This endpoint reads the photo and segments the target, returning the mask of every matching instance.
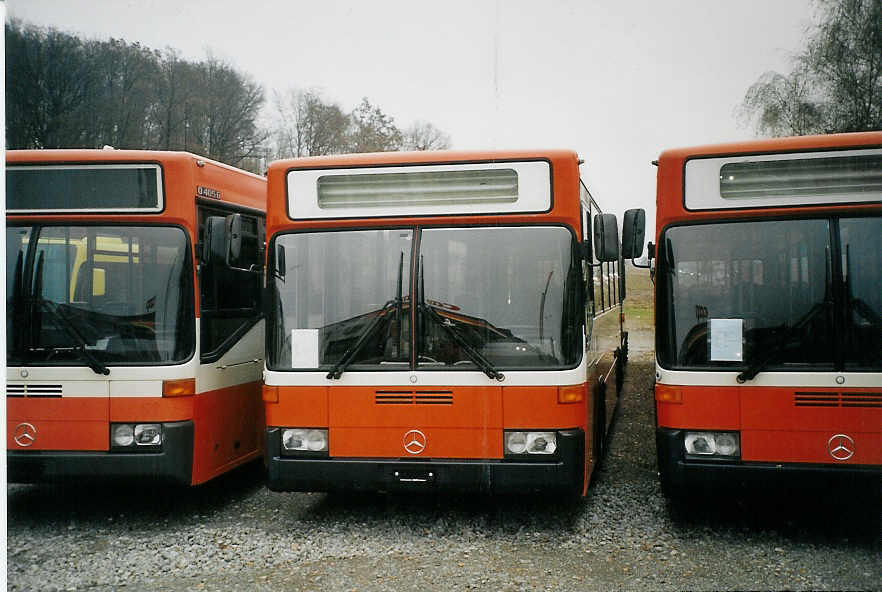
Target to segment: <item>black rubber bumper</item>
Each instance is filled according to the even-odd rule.
[[[192,469],[194,430],[192,421],[162,423],[163,437],[162,450],[156,452],[26,451],[7,451],[8,483],[55,483],[91,481],[133,481],[142,480],[152,483],[189,485],[192,480]]]
[[[495,494],[518,494],[542,492],[559,492],[569,494],[580,494],[583,488],[584,468],[584,432],[580,429],[557,432],[557,451],[553,457],[543,461],[434,459],[416,460],[407,459],[300,458],[281,455],[281,428],[270,427],[266,431],[266,463],[268,478],[267,486],[274,491],[374,491],[479,492]]]
[[[853,481],[867,482],[881,479],[882,471],[881,467],[861,465],[826,465],[822,464],[719,461],[686,458],[684,444],[685,429],[656,428],[658,467],[663,489],[671,496],[680,497],[697,490],[739,487],[755,488],[770,487],[789,487],[794,486],[827,488],[830,483]]]

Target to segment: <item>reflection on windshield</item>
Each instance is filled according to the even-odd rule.
[[[286,253],[284,274],[273,282],[275,330],[270,339],[269,366],[280,369],[328,369],[333,373],[351,366],[390,369],[410,368],[412,361],[412,339],[417,339],[416,365],[431,368],[483,370],[481,358],[500,368],[534,368],[571,366],[579,361],[582,334],[578,268],[575,262],[572,233],[561,227],[495,227],[491,228],[434,228],[421,231],[419,258],[425,262],[419,280],[421,310],[412,311],[412,276],[414,232],[409,229],[295,233],[278,237],[277,244]],[[417,317],[416,335],[411,336],[411,318]],[[478,355],[462,350],[473,348]]]
[[[428,229],[422,232],[421,255],[425,263],[424,279],[426,300],[459,334],[472,347],[493,364],[502,368],[523,367],[559,367],[575,364],[581,351],[581,315],[575,313],[575,302],[579,300],[578,272],[573,254],[572,236],[566,229],[557,227],[500,227],[490,228]],[[422,324],[419,356],[427,362],[448,365],[466,365],[473,362],[446,330],[436,324]]]
[[[105,364],[143,364],[183,362],[194,350],[194,338],[189,258],[185,233],[179,228],[79,227],[9,227],[7,232],[7,344],[9,364],[41,364],[86,365],[103,374]]]
[[[332,368],[344,361],[347,352],[355,351],[344,363],[348,366],[410,365],[410,302],[409,297],[412,257],[413,231],[409,229],[298,233],[280,236],[276,245],[286,253],[284,278],[273,282],[273,304],[276,321],[269,345],[269,363],[282,369],[301,368]]]

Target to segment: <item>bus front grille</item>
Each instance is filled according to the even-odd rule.
[[[385,391],[376,391],[375,396],[375,404],[380,405],[453,405],[454,400],[452,391],[438,391],[428,390],[406,391]]]
[[[6,397],[62,397],[63,392],[63,388],[61,384],[51,384],[39,383],[35,384],[23,383],[7,383]]]
[[[794,405],[798,407],[862,407],[871,408],[875,407],[882,408],[882,394],[878,393],[860,393],[850,392],[846,393],[826,392],[794,392]]]

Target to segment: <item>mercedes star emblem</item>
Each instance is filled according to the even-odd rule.
[[[31,423],[21,423],[15,428],[14,435],[14,440],[20,447],[29,447],[35,442],[37,430]]]
[[[840,461],[844,461],[850,459],[854,454],[856,446],[854,440],[849,436],[845,434],[836,434],[829,439],[827,445],[828,452],[833,459]]]
[[[404,449],[409,453],[415,455],[422,453],[425,450],[427,442],[426,436],[421,431],[413,429],[409,431],[404,435],[403,440]]]

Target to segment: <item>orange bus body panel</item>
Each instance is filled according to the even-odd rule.
[[[108,407],[108,399],[103,397],[51,398],[44,399],[35,397],[21,398],[6,397],[7,422],[7,450],[14,451],[56,450],[103,451],[109,450]],[[32,444],[26,447],[21,446],[15,441],[16,429],[20,423],[30,423],[35,429],[35,438]]]
[[[194,398],[195,417],[200,418],[194,427],[193,485],[203,483],[235,466],[245,463],[261,454],[264,414],[259,381],[198,394]]]
[[[840,393],[865,396],[876,399],[863,403],[800,404],[797,397],[807,389],[742,386],[733,387],[683,386],[673,387],[657,384],[657,391],[680,391],[682,403],[657,402],[658,427],[703,430],[741,431],[742,461],[825,463],[832,462],[826,445],[830,437],[845,431],[855,442],[855,455],[836,464],[882,465],[882,389],[810,389],[813,395],[829,394],[836,399]]]
[[[501,425],[493,433],[491,425],[487,429],[477,428],[445,427],[441,426],[428,427],[415,424],[411,426],[395,427],[330,427],[330,456],[344,458],[378,458],[401,459],[405,458],[464,459],[476,458],[489,459],[499,459],[503,457]],[[411,429],[419,429],[425,436],[425,449],[417,456],[411,456],[404,449],[404,435]]]
[[[739,428],[740,418],[739,391],[742,387],[713,387],[707,386],[691,387],[656,385],[657,398],[661,395],[660,391],[676,391],[681,398],[682,403],[668,403],[657,401],[658,426],[706,429],[735,430]]]
[[[194,415],[193,396],[168,398],[152,397],[111,397],[110,402],[110,422],[164,422],[183,421],[193,419]]]
[[[503,413],[504,423],[507,429],[542,429],[554,427],[556,429],[586,428],[587,417],[584,401],[588,401],[587,386],[582,384],[583,402],[564,404],[558,402],[559,386],[533,387],[503,387]]]
[[[329,398],[330,455],[346,457],[399,457],[410,456],[404,449],[403,435],[412,429],[418,429],[426,435],[426,448],[418,456],[430,458],[502,458],[502,387],[457,387],[453,388],[428,387],[422,388],[332,387]],[[434,396],[428,393],[441,393],[452,398],[450,404],[421,403],[415,398],[409,402],[397,403],[377,403],[378,399],[385,396]],[[493,429],[500,433],[496,436],[489,436]]]
[[[297,417],[304,427],[322,427],[328,425],[328,387],[318,386],[304,386],[294,387],[288,386],[286,387],[278,387],[279,395],[279,402],[265,405],[266,411],[266,424],[271,426],[276,425],[287,425],[291,417]]]

